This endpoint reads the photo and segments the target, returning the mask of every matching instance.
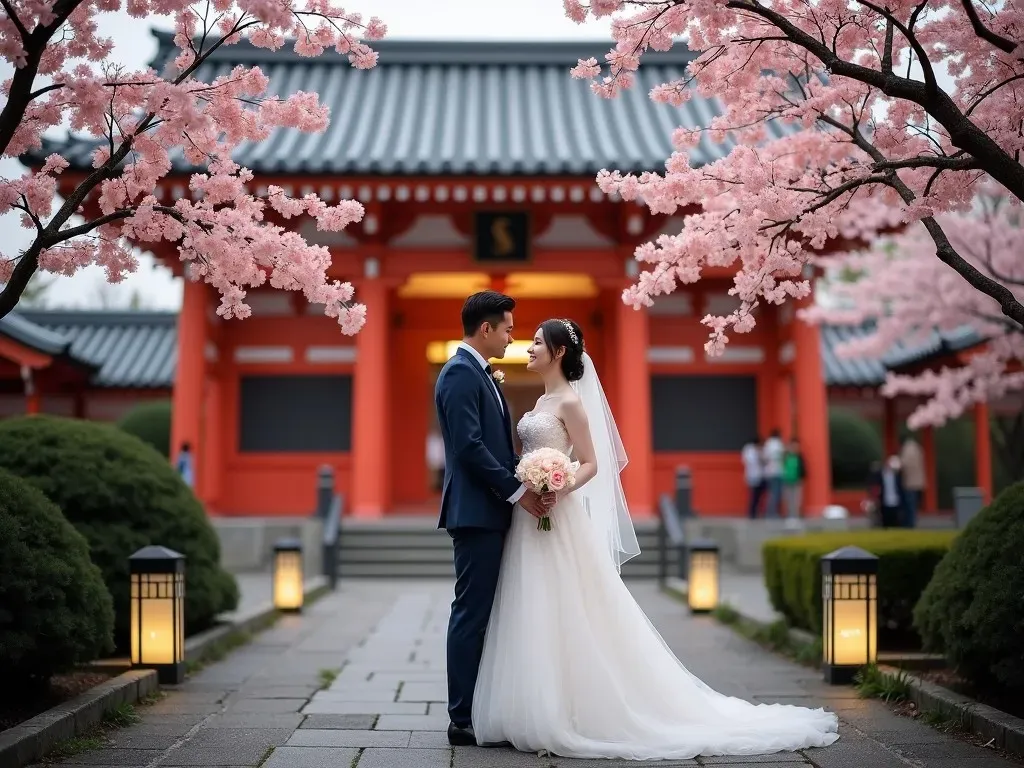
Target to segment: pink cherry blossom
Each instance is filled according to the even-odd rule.
[[[220,316],[247,317],[246,290],[263,285],[302,293],[309,302],[323,305],[345,334],[356,334],[366,322],[365,306],[353,303],[353,286],[326,277],[332,260],[326,247],[309,245],[294,229],[270,222],[268,213],[282,218],[311,217],[319,230],[338,231],[364,217],[363,206],[349,199],[330,206],[311,193],[296,199],[277,186],[261,197],[252,192],[253,173],[230,159],[240,143],[264,141],[277,127],[317,133],[327,127],[328,113],[316,94],[298,92],[284,99],[267,94],[269,79],[260,69],[239,66],[207,83],[196,78],[193,70],[217,48],[247,40],[255,46],[278,49],[289,39],[298,55],[317,56],[331,46],[356,68],[373,68],[377,55],[363,40],[378,40],[387,33],[383,21],[347,11],[331,0],[219,0],[200,12],[188,0],[25,0],[7,8],[0,21],[0,54],[15,67],[14,76],[4,84],[5,102],[0,113],[0,156],[14,157],[42,148],[44,131],[65,123],[74,131],[101,139],[92,156],[94,171],[60,202],[57,181],[69,162],[52,154],[41,168],[16,179],[0,178],[0,214],[20,210],[22,222],[36,237],[23,254],[0,254],[0,318],[12,310],[36,269],[67,275],[93,263],[103,267],[110,282],[118,282],[138,267],[130,243],[174,243],[192,278],[205,280],[221,293]],[[111,59],[112,41],[98,36],[97,16],[123,9],[137,19],[169,14],[175,16],[176,71],[165,78],[150,69],[133,73]],[[170,157],[175,150],[206,171],[189,178],[190,197],[162,204],[153,191],[172,168]],[[83,202],[93,194],[98,213],[89,214]]]
[[[1005,317],[996,301],[972,288],[958,273],[934,257],[934,244],[921,224],[914,224],[899,236],[883,239],[873,249],[820,260],[838,277],[830,290],[835,306],[818,306],[799,313],[809,322],[872,323],[875,329],[863,338],[843,344],[836,353],[847,358],[881,358],[901,343],[909,349],[928,340],[936,330],[956,334],[970,333],[988,343],[961,352],[965,362],[918,374],[890,374],[881,392],[888,397],[901,395],[920,399],[920,404],[907,421],[912,428],[938,425],[962,415],[977,403],[996,401],[1008,395],[1024,393],[1024,332]],[[1017,298],[1024,301],[1024,232],[1019,223],[1020,210],[1001,198],[982,197],[975,212],[939,216],[939,220],[958,252],[982,272],[1009,286]]]
[[[985,5],[977,0],[898,0],[880,5],[872,0],[772,0],[593,0],[588,4],[564,0],[566,14],[576,22],[611,16],[614,46],[602,59],[581,59],[570,75],[590,79],[593,93],[610,99],[631,86],[646,53],[686,44],[695,54],[683,77],[651,88],[651,99],[679,106],[694,94],[717,99],[723,111],[704,125],[678,128],[672,136],[674,150],[661,173],[626,174],[606,169],[596,177],[600,190],[643,202],[654,213],[687,215],[682,230],[637,247],[635,255],[645,268],[622,299],[637,308],[651,305],[655,297],[700,280],[708,267],[735,269],[732,292],[740,307],[729,316],[703,318],[710,331],[709,352],[721,353],[730,333],[746,333],[754,326],[754,307],[806,296],[810,288],[803,268],[833,250],[837,240],[867,242],[911,224],[934,263],[988,302],[1014,328],[1024,327],[1024,304],[1019,292],[997,274],[985,271],[955,245],[949,227],[970,209],[981,190],[993,185],[1016,206],[1024,199],[1024,168],[1018,158],[1024,146],[1024,54],[1024,1]],[[698,143],[731,143],[722,158],[696,168],[690,155]]]

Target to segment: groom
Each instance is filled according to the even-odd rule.
[[[487,626],[496,589],[505,536],[511,524],[513,506],[517,501],[534,516],[542,516],[547,509],[539,496],[522,485],[514,476],[517,458],[514,452],[510,411],[487,360],[503,358],[512,338],[514,299],[496,292],[486,291],[469,296],[462,309],[463,341],[439,374],[435,389],[435,403],[445,448],[445,467],[439,527],[446,529],[453,539],[456,583],[447,637],[447,660],[450,721],[447,738],[452,745],[474,745],[476,741],[471,722],[472,700]]]

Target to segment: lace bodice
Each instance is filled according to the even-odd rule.
[[[552,413],[544,411],[531,411],[524,414],[517,426],[517,431],[523,445],[523,454],[544,447],[554,448],[569,455],[572,448],[567,431],[562,421]]]

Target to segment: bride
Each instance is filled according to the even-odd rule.
[[[527,369],[542,375],[546,392],[517,425],[524,452],[551,446],[579,460],[575,487],[559,494],[551,513],[552,531],[539,531],[533,517],[517,505],[506,545],[473,700],[472,719],[479,745],[506,742],[523,752],[544,750],[566,758],[687,759],[699,755],[752,755],[825,746],[837,740],[838,717],[823,710],[776,704],[754,704],[715,692],[683,667],[645,615],[619,577],[621,564],[640,552],[618,477],[627,459],[596,371],[584,348],[582,332],[574,321],[557,319],[542,322],[531,344]]]

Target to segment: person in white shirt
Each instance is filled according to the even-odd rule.
[[[773,429],[769,437],[765,442],[762,451],[764,482],[768,497],[767,502],[766,519],[779,518],[782,496],[783,461],[785,453],[785,446],[782,440],[778,429]]]
[[[748,489],[748,513],[749,519],[757,519],[765,487],[763,474],[762,457],[759,447],[760,437],[756,435],[742,447],[741,458],[743,464],[745,481]]]

